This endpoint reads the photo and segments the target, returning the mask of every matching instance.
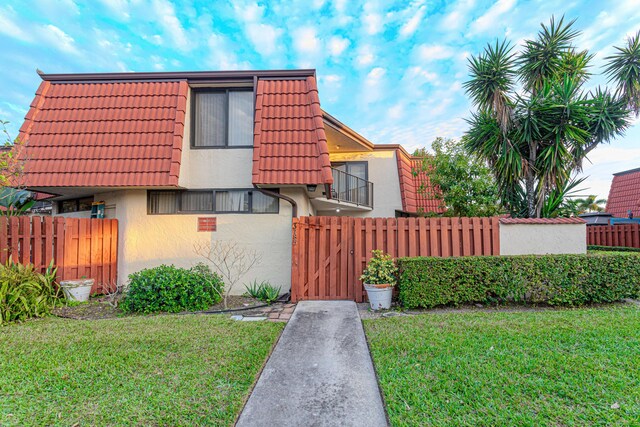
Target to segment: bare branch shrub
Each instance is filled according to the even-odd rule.
[[[117,308],[119,303],[122,299],[128,288],[128,284],[121,284],[115,283],[115,287],[112,283],[102,283],[101,287],[101,291],[104,296],[104,300],[113,308]]]
[[[228,306],[228,298],[232,290],[242,277],[244,275],[261,262],[262,258],[261,254],[254,250],[244,247],[237,242],[232,240],[226,241],[216,240],[205,244],[197,243],[194,246],[195,253],[208,261],[216,272],[220,274],[224,281],[224,286],[223,299],[225,310]]]

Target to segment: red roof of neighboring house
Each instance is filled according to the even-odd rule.
[[[499,222],[502,224],[586,224],[586,221],[581,218],[575,217],[569,218],[500,218]]]
[[[40,86],[23,125],[20,130],[20,139],[28,142],[24,153],[28,160],[25,165],[25,179],[28,187],[103,186],[176,186],[178,182],[188,86],[186,81],[161,82],[60,83],[44,81]]]
[[[329,184],[333,182],[328,148],[315,78],[310,76],[305,79],[276,80],[270,79],[259,79],[256,94],[253,165],[253,184]]]
[[[621,217],[626,218],[630,209],[633,213],[634,217],[640,217],[640,168],[621,172],[615,174],[611,185],[606,207],[606,211],[616,217]]]
[[[426,173],[420,170],[421,163],[421,159],[409,156],[403,148],[397,147],[396,152],[398,165],[401,195],[402,199],[403,211],[412,213],[423,212],[432,212],[441,213],[445,211],[439,200],[428,196],[432,193],[429,178]]]

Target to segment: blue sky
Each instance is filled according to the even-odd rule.
[[[317,68],[322,107],[375,143],[401,143],[409,150],[429,144],[437,136],[458,137],[464,132],[471,107],[461,85],[467,78],[467,56],[480,52],[487,42],[506,37],[516,43],[535,35],[541,22],[547,22],[552,14],[578,19],[576,26],[584,32],[576,44],[596,54],[592,70],[595,75],[600,74],[604,58],[629,35],[640,29],[640,0],[546,0],[370,1],[360,2],[344,0],[261,1],[103,0],[32,0],[3,2],[0,9],[0,118],[11,121],[10,129],[15,135],[39,83],[36,67],[48,73],[77,72],[207,70],[282,68]],[[606,197],[613,172],[640,167],[640,120],[623,137],[593,151],[585,168],[587,192]],[[593,77],[591,86],[606,83],[601,77]]]

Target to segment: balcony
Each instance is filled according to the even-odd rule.
[[[368,208],[373,208],[373,183],[340,170],[332,168],[333,179],[332,192],[332,199],[338,201]]]

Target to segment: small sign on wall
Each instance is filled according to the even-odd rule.
[[[198,220],[198,232],[215,232],[217,227],[217,218],[215,217],[199,217]]]

